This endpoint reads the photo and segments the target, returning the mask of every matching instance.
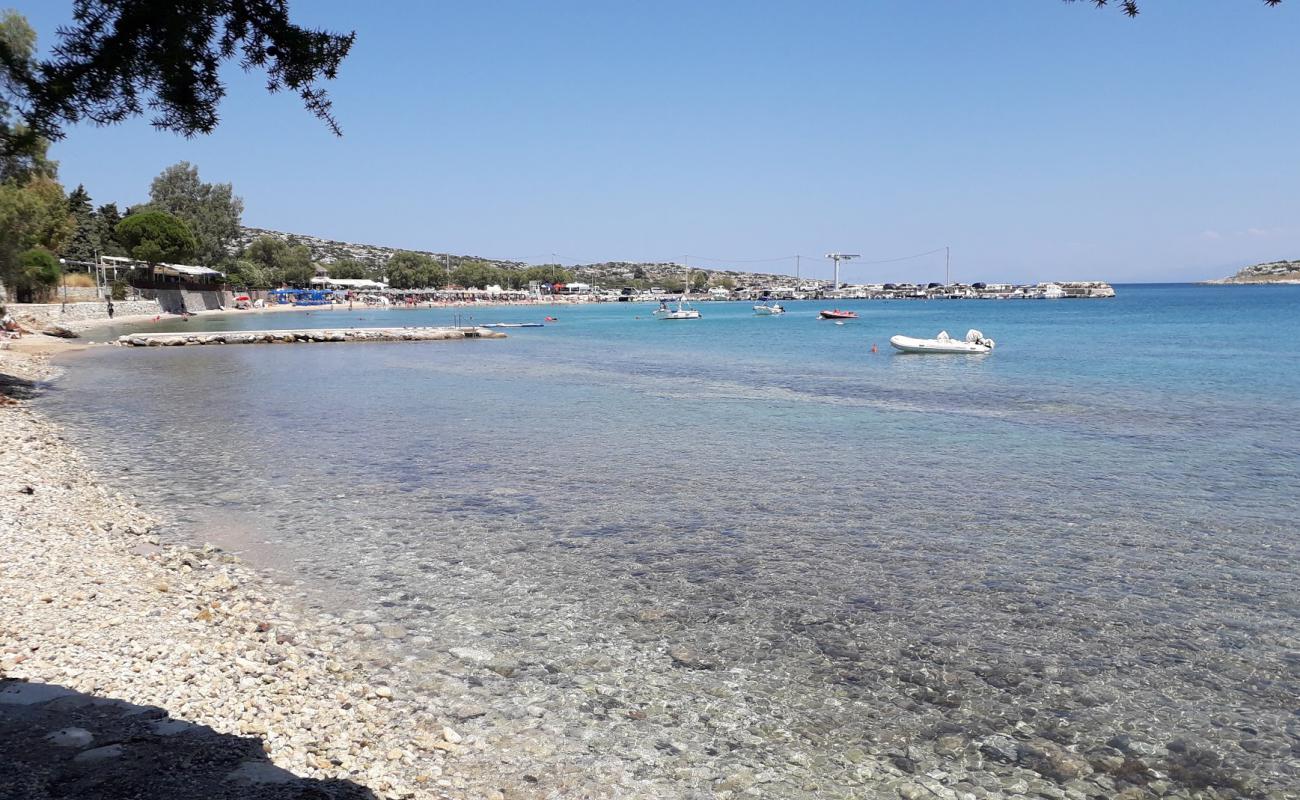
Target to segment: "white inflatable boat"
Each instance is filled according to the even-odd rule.
[[[992,351],[996,343],[991,339],[985,338],[980,331],[971,329],[963,340],[952,339],[946,331],[941,331],[934,339],[921,339],[899,335],[892,336],[889,343],[897,350],[909,353],[984,354]]]

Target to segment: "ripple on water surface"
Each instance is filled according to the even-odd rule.
[[[314,602],[347,620],[398,623],[405,636],[391,640],[392,669],[441,716],[503,748],[463,755],[455,767],[480,791],[507,785],[523,796],[553,793],[679,797],[750,790],[769,797],[893,797],[926,790],[1075,797],[1152,796],[1179,788],[1212,796],[1282,796],[1300,783],[1297,501],[1300,453],[1292,430],[1300,371],[1251,378],[1259,364],[1208,357],[1149,366],[1149,351],[1124,350],[1126,305],[1070,305],[1049,325],[1050,304],[995,304],[1003,351],[986,360],[869,359],[865,344],[880,335],[869,318],[854,332],[805,321],[811,342],[749,331],[750,318],[711,307],[698,328],[674,329],[612,316],[620,309],[564,310],[567,327],[496,343],[115,351],[84,360],[46,401],[75,426],[112,435],[83,437],[108,471],[131,467],[130,487],[175,511],[174,537],[217,537],[288,580],[305,581]],[[1139,291],[1129,334],[1165,313],[1170,336],[1190,314],[1173,288],[1169,311]],[[1060,355],[1082,325],[1112,364],[1077,364]],[[921,328],[939,311],[888,308],[892,330]],[[1258,313],[1262,330],[1296,308],[1293,295]]]

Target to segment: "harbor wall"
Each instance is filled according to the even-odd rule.
[[[40,330],[52,326],[60,326],[88,321],[109,319],[106,301],[80,302],[37,304],[8,304],[7,309],[21,325],[32,330]],[[115,316],[144,315],[162,314],[164,310],[157,300],[130,300],[113,302]]]

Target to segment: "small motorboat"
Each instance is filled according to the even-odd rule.
[[[889,343],[896,349],[905,353],[985,354],[994,350],[995,343],[992,339],[986,338],[979,330],[971,329],[963,340],[952,339],[946,331],[941,331],[934,339],[921,339],[899,335],[892,336]]]
[[[825,319],[839,320],[856,319],[858,316],[856,312],[836,309],[830,310],[823,310],[819,312],[820,318]]]
[[[661,306],[654,313],[659,320],[686,320],[701,319],[701,312],[689,305],[684,296],[679,298],[675,309],[670,308],[665,301],[661,301]]]
[[[482,325],[479,327],[488,328],[526,328],[545,327],[544,323],[491,323]]]
[[[777,315],[785,313],[785,309],[780,304],[760,304],[752,306],[756,315]]]

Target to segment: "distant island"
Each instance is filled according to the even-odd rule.
[[[1205,281],[1210,284],[1244,284],[1289,283],[1300,284],[1300,260],[1295,261],[1279,261],[1256,264],[1242,269],[1230,277]]]

